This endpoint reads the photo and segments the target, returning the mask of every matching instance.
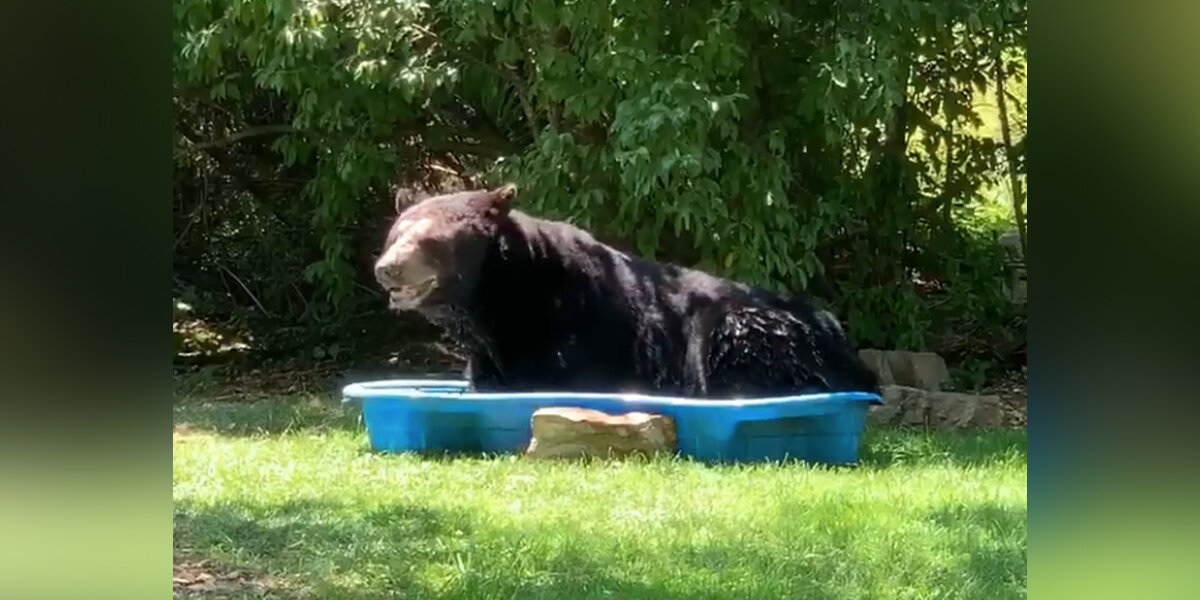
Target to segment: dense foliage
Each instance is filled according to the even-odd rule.
[[[394,185],[431,188],[460,181],[468,185],[516,181],[523,210],[571,221],[639,254],[687,263],[769,287],[807,289],[832,305],[859,344],[1007,356],[1024,341],[1003,291],[1003,257],[981,215],[996,213],[994,193],[1008,183],[1008,158],[1023,166],[1024,95],[1006,91],[1023,81],[1027,7],[1024,0],[679,1],[603,0],[177,0],[174,9],[176,133],[175,259],[177,291],[214,314],[240,317],[264,330],[347,337],[353,317],[383,312],[367,268],[393,208]],[[980,106],[995,105],[996,79],[1004,80],[1013,148],[986,132]]]

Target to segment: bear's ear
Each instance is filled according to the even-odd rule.
[[[401,186],[396,189],[394,197],[394,210],[397,215],[401,214],[406,208],[427,198],[429,196],[422,189],[414,187],[405,187]]]
[[[515,196],[517,190],[515,184],[510,183],[492,190],[488,194],[488,212],[497,215],[506,215],[511,209],[512,201]]]

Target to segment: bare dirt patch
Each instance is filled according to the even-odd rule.
[[[210,599],[234,597],[252,597],[265,595],[275,587],[275,582],[268,576],[256,574],[244,569],[237,569],[218,564],[211,560],[194,557],[185,552],[175,551],[173,569],[173,598],[179,599],[190,598],[206,598]]]
[[[999,396],[1002,408],[1004,412],[1003,423],[1004,427],[1023,428],[1027,426],[1028,413],[1027,396],[1027,368],[1023,367],[1018,371],[1011,372],[983,389],[980,393]]]
[[[173,442],[184,442],[211,437],[210,433],[194,428],[190,423],[180,423],[173,426]]]
[[[359,378],[365,373],[382,378],[433,373],[461,373],[466,359],[454,348],[443,342],[413,342],[388,355],[351,361],[297,359],[272,361],[251,366],[234,362],[199,365],[176,365],[174,376],[174,393],[176,397],[202,398],[209,401],[230,401],[251,400],[267,396],[292,395],[321,395],[335,393],[348,377]]]

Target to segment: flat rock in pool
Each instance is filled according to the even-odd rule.
[[[571,407],[540,408],[532,416],[532,438],[525,455],[531,458],[621,457],[633,454],[652,455],[660,452],[674,453],[677,441],[675,423],[670,417],[640,412],[612,415],[596,410]]]

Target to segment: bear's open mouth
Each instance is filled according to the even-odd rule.
[[[394,286],[388,288],[389,299],[392,307],[400,309],[413,308],[432,293],[437,284],[437,277],[430,277],[415,284],[406,286]]]

